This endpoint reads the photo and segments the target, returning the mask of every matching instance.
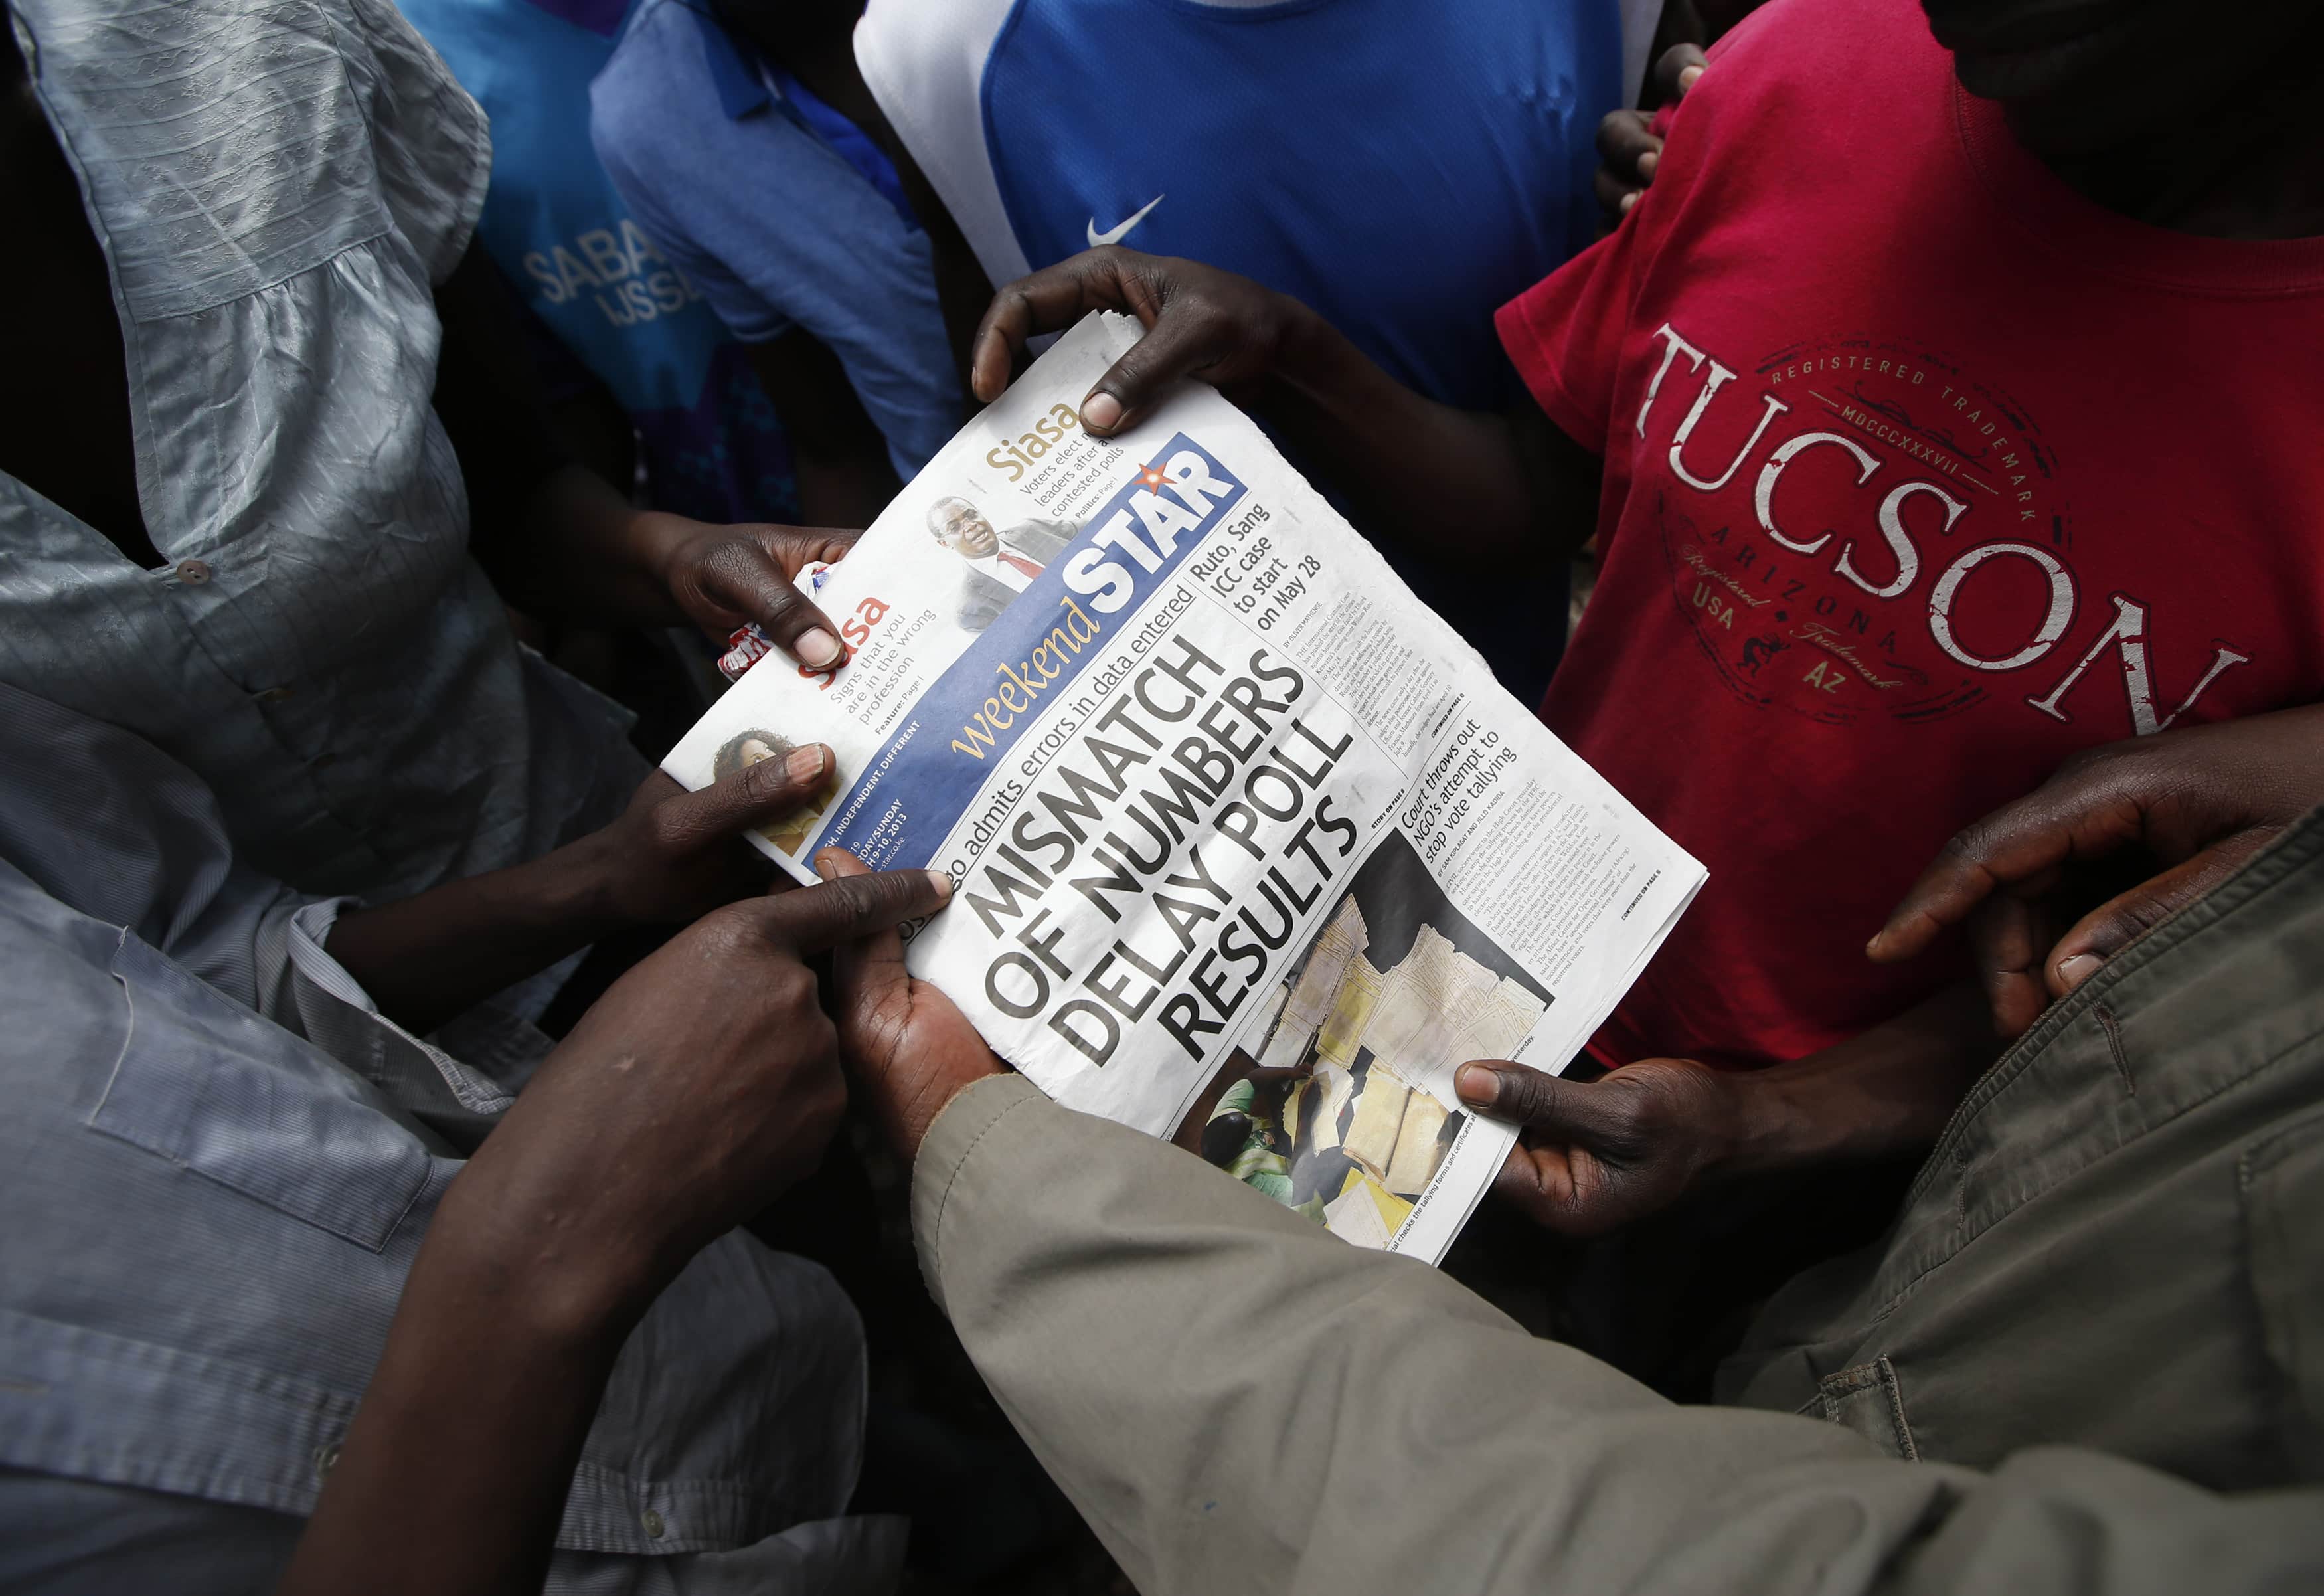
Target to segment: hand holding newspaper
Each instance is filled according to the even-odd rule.
[[[1191,384],[1129,433],[1101,440],[1079,428],[1079,400],[1140,331],[1130,318],[1085,318],[935,457],[840,563],[810,577],[850,652],[835,670],[812,673],[777,653],[760,660],[670,752],[664,768],[689,788],[817,740],[838,756],[829,800],[757,840],[801,881],[816,849],[844,845],[875,868],[942,869],[956,887],[953,905],[908,934],[908,964],[961,1005],[996,1052],[1062,1102],[1180,1143],[1352,1242],[1438,1259],[1501,1165],[1516,1132],[1461,1105],[1452,1072],[1477,1056],[1563,1070],[1656,949],[1705,873],[1537,722],[1240,411],[1207,387]]]

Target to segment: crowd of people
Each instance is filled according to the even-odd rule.
[[[0,452],[0,1587],[29,1592],[1262,1591],[2275,1591],[2324,1585],[2324,132],[2298,65],[2324,26],[2310,0],[7,0],[0,54],[0,194],[15,217]],[[1710,870],[1710,883],[1572,1071],[1464,1065],[1465,1102],[1524,1128],[1490,1203],[1442,1270],[1347,1245],[1180,1148],[1066,1112],[1006,1069],[945,997],[906,972],[898,927],[945,909],[945,878],[820,855],[821,885],[778,890],[744,834],[799,838],[828,796],[831,751],[746,732],[696,793],[653,770],[743,627],[809,669],[846,655],[803,587],[1048,337],[1103,309],[1147,328],[1079,407],[1093,435],[1130,427],[1190,378],[1239,402],[1560,736]],[[990,622],[1073,535],[951,497],[927,510],[927,558],[960,567],[964,623]]]

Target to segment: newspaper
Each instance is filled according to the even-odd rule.
[[[908,930],[908,965],[958,1002],[998,1053],[1060,1102],[1181,1143],[1353,1243],[1439,1259],[1501,1164],[1516,1133],[1462,1107],[1452,1072],[1476,1056],[1566,1068],[1704,881],[1704,871],[1552,735],[1239,411],[1208,387],[1190,383],[1128,434],[1101,440],[1078,427],[1078,402],[1139,330],[1131,318],[1087,318],[932,460],[841,562],[807,578],[850,651],[832,670],[808,671],[777,652],[757,662],[669,754],[665,769],[690,788],[812,741],[836,751],[835,779],[821,805],[770,830],[759,845],[804,881],[816,849],[842,844],[875,867],[942,869],[956,887],[946,910]]]

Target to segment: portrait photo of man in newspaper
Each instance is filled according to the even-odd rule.
[[[1358,1244],[1384,1249],[1394,1240],[1468,1121],[1450,1089],[1452,1071],[1470,1058],[1504,1056],[1530,1031],[1550,1004],[1548,992],[1447,900],[1400,832],[1389,831],[1351,881],[1339,904],[1277,987],[1258,1056],[1236,1048],[1182,1127],[1181,1142],[1245,1183]]]
[[[1012,523],[1005,531],[997,530],[983,511],[969,499],[954,495],[938,499],[927,512],[927,530],[938,544],[960,558],[964,566],[958,622],[964,631],[982,632],[1051,563],[1062,555],[1080,529],[1069,523],[1035,519]]]

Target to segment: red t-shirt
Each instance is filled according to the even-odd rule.
[[[2324,698],[2324,240],[2229,243],[2134,224],[2080,198],[2014,143],[1997,107],[1963,94],[1913,0],[1777,0],[1729,38],[1676,117],[1652,189],[1613,235],[1499,311],[1501,339],[1546,414],[1605,460],[1599,586],[1542,708],[1547,724],[1710,869],[1709,884],[1593,1047],[1609,1063],[1666,1053],[1747,1066],[1804,1055],[1879,1022],[1968,971],[1960,944],[1900,969],[1869,964],[1862,946],[1952,832],[2037,785],[2078,748]]]

